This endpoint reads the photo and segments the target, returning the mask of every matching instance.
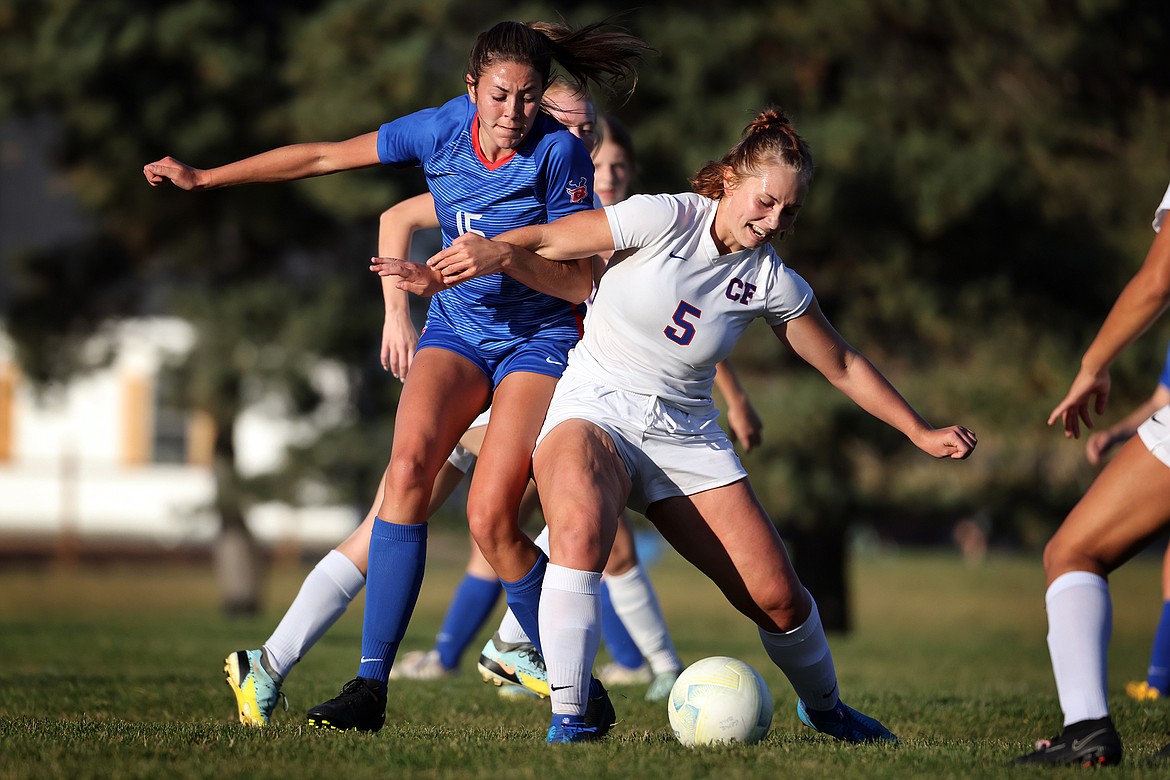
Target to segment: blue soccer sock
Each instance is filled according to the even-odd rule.
[[[367,576],[367,589],[362,638],[362,656],[357,676],[386,683],[398,648],[416,603],[424,573],[427,542],[427,523],[411,525],[390,523],[375,517],[370,543]]]
[[[1170,601],[1166,601],[1163,605],[1161,616],[1155,634],[1148,671],[1147,682],[1151,687],[1155,688],[1164,696],[1170,695]]]
[[[438,652],[442,666],[447,669],[456,669],[465,650],[492,612],[498,600],[501,589],[498,579],[485,580],[467,573],[455,591],[436,640],[435,648]]]
[[[603,579],[600,585],[602,638],[608,653],[615,662],[626,668],[635,669],[643,665],[644,659],[638,647],[614,608],[605,579]]]
[[[510,582],[500,579],[507,603],[517,621],[537,650],[541,650],[539,635],[538,615],[541,587],[548,562],[548,558],[542,551],[532,569],[519,580]]]

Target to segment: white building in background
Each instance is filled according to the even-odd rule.
[[[38,390],[22,378],[10,340],[0,330],[0,549],[6,540],[50,541],[67,535],[81,543],[124,541],[153,543],[169,547],[208,543],[218,531],[218,520],[212,510],[214,491],[211,463],[213,428],[206,416],[164,407],[160,387],[164,366],[186,352],[194,342],[193,328],[179,319],[127,320],[93,337],[86,349],[114,355],[112,362],[65,385]],[[361,519],[351,506],[293,507],[282,503],[252,508],[247,522],[262,543],[328,547],[345,538]],[[261,473],[278,464],[286,445],[309,432],[292,425],[276,403],[251,406],[236,424],[236,449],[240,470],[246,474]],[[344,377],[324,363],[315,379],[327,397],[341,399]],[[343,414],[339,399],[330,414]]]

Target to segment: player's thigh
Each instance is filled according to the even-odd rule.
[[[550,535],[551,559],[571,567],[599,571],[609,556],[621,511],[629,495],[630,479],[613,440],[596,425],[581,419],[569,419],[557,425],[544,436],[534,456],[534,470]]]
[[[506,514],[515,523],[520,502],[529,481],[532,452],[557,380],[553,377],[527,372],[515,372],[506,376],[496,388],[492,402],[492,414],[485,432],[469,493],[468,508],[469,517],[487,515],[491,522],[501,514]]]
[[[400,396],[396,414],[391,463],[393,471],[396,460],[424,460],[434,474],[450,454],[470,423],[485,405],[490,393],[490,382],[480,369],[467,359],[453,352],[438,348],[427,348],[417,353]]]
[[[777,530],[754,495],[747,480],[743,479],[734,483],[684,497],[669,498],[655,503],[648,508],[647,515],[671,545],[712,580],[737,609],[768,630],[790,630],[808,617],[808,601]]]
[[[1151,454],[1139,437],[1134,437],[1122,447],[1114,458],[1099,475],[1056,532],[1046,548],[1045,561],[1049,581],[1067,571],[1083,569],[1106,575],[1141,550],[1170,524],[1170,467]]]

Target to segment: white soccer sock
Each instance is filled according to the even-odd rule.
[[[273,633],[263,646],[273,671],[283,679],[300,659],[341,616],[364,586],[366,578],[349,558],[337,550],[331,550],[306,577],[298,594]]]
[[[1084,720],[1102,718],[1108,716],[1106,658],[1112,623],[1111,601],[1107,581],[1100,576],[1086,571],[1075,571],[1063,574],[1054,580],[1046,591],[1046,607],[1049,625],[1047,640],[1065,726]]]
[[[682,666],[668,631],[653,587],[649,580],[643,567],[639,561],[630,571],[617,576],[605,575],[604,580],[608,588],[614,609],[639,650],[655,674],[680,670]]]
[[[510,609],[507,609],[496,632],[502,641],[514,644],[531,642],[530,640]],[[549,548],[549,530],[547,524],[534,541],[535,545],[548,556],[550,555]]]
[[[804,701],[808,708],[816,710],[829,710],[835,707],[839,698],[835,669],[831,653],[815,601],[809,594],[812,605],[811,613],[805,622],[797,628],[784,633],[772,633],[760,628],[759,634],[767,654],[786,676],[800,699]]]
[[[584,715],[589,696],[593,664],[600,642],[600,573],[571,569],[550,563],[546,569],[539,610],[539,624],[550,689],[552,712],[559,715]]]

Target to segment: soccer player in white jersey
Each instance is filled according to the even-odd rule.
[[[761,112],[721,161],[708,163],[692,181],[694,194],[635,196],[621,204],[502,234],[494,242],[465,236],[399,284],[418,291],[456,284],[509,263],[512,251],[535,251],[551,260],[568,259],[588,253],[616,252],[599,284],[582,339],[570,354],[569,366],[558,385],[534,453],[533,467],[550,531],[551,556],[544,582],[539,615],[553,705],[549,741],[581,742],[604,735],[585,718],[590,671],[598,644],[597,589],[618,512],[625,504],[644,512],[666,539],[720,587],[732,604],[757,624],[765,649],[798,693],[798,716],[808,727],[848,742],[897,740],[882,724],[841,702],[832,657],[813,599],[799,581],[775,527],[756,498],[726,434],[718,427],[711,392],[716,361],[726,357],[749,322],[761,316],[790,348],[865,410],[905,434],[919,448],[937,458],[965,459],[977,444],[974,434],[963,426],[931,427],[872,365],[840,336],[823,315],[807,283],[783,263],[768,242],[791,227],[806,197],[813,170],[810,150],[780,111]],[[374,263],[377,273],[411,274],[401,263]]]
[[[1047,638],[1064,724],[1060,735],[1036,743],[1034,751],[1018,757],[1017,763],[1094,766],[1120,763],[1123,753],[1121,740],[1109,715],[1107,696],[1107,651],[1112,619],[1107,575],[1170,528],[1170,406],[1162,406],[1137,428],[1137,435],[1124,444],[1064,520],[1045,548]],[[1104,414],[1111,387],[1109,368],[1118,355],[1160,317],[1170,303],[1170,232],[1161,228],[1170,203],[1169,187],[1155,213],[1154,228],[1157,232],[1143,264],[1120,294],[1084,356],[1068,393],[1048,417],[1049,426],[1060,420],[1066,437],[1079,437],[1082,422],[1092,428],[1092,414]],[[1170,758],[1169,744],[1158,752],[1160,758]]]
[[[592,282],[588,257],[560,266],[532,255],[518,260],[501,273],[483,277],[463,291],[450,289],[432,300],[426,326],[400,398],[382,504],[372,527],[361,659],[356,678],[345,684],[338,696],[308,711],[310,726],[377,731],[384,724],[388,674],[414,608],[425,565],[427,508],[436,474],[474,417],[491,401],[498,412],[489,424],[466,508],[474,538],[503,582],[509,604],[539,648],[536,614],[546,558],[517,526],[517,510],[529,476],[532,446],[568,351],[580,334],[579,303],[588,295]],[[375,165],[418,166],[424,170],[447,245],[463,233],[484,236],[592,208],[592,163],[580,142],[538,108],[555,62],[579,84],[614,84],[635,74],[635,64],[650,48],[637,37],[596,24],[575,30],[561,24],[502,22],[476,38],[465,73],[466,93],[439,107],[415,112],[344,142],[289,145],[210,170],[195,169],[169,157],[144,166],[144,175],[153,186],[169,181],[186,190],[256,182],[285,181]],[[593,697],[597,722],[614,719],[612,706],[599,683]]]

